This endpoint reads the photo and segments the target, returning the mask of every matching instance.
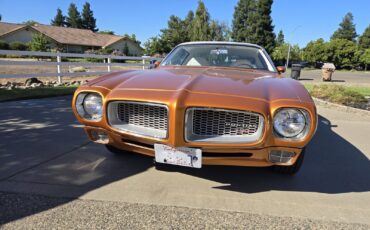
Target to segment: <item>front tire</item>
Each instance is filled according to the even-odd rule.
[[[300,169],[302,165],[304,158],[305,152],[305,148],[303,148],[302,153],[301,151],[300,155],[294,164],[290,166],[277,166],[279,165],[273,166],[273,170],[277,172],[282,174],[293,175],[297,173]]]

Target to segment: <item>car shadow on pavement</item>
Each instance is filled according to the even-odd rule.
[[[369,178],[370,172],[370,161],[363,153],[349,142],[333,131],[331,127],[337,127],[324,117],[319,116],[319,121],[317,133],[307,147],[305,159],[301,170],[295,175],[287,175],[279,174],[268,168],[229,167],[221,166],[204,166],[201,170],[182,168],[179,170],[183,173],[226,184],[215,188],[246,193],[255,193],[273,190],[286,191],[314,192],[331,194],[357,192],[366,192],[370,191],[370,182]]]
[[[2,138],[0,142],[0,192],[0,225],[47,210],[57,207],[77,199],[87,193],[116,182],[124,182],[134,176],[153,168],[153,158],[134,154],[126,154],[119,156],[108,153],[103,146],[88,142],[82,129],[78,125],[70,109],[70,96],[60,98],[16,103],[2,104],[0,108],[0,134]],[[285,191],[312,192],[333,194],[370,191],[370,163],[368,158],[357,148],[332,130],[335,125],[325,118],[320,116],[318,130],[316,135],[307,148],[305,161],[300,172],[293,176],[278,174],[267,168],[228,167],[220,166],[204,166],[201,170],[177,167],[172,170],[180,173],[217,182],[224,185],[213,188],[244,193],[256,193],[274,190]],[[19,192],[26,193],[22,199],[12,198],[12,192]],[[28,194],[42,194],[50,198],[44,199]],[[53,200],[49,197],[60,197]]]

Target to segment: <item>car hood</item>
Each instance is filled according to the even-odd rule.
[[[111,74],[105,77],[99,78],[88,85],[93,86],[99,86],[107,88],[113,91],[117,89],[122,90],[136,90],[159,91],[179,91],[184,90],[190,93],[201,93],[261,99],[268,101],[281,99],[300,100],[299,93],[296,86],[301,90],[302,86],[294,80],[280,77],[275,73],[266,71],[254,70],[246,70],[237,68],[203,67],[163,67],[154,70],[132,71]]]

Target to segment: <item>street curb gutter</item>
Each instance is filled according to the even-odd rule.
[[[320,105],[325,106],[331,108],[335,108],[340,110],[346,112],[354,113],[359,115],[368,116],[370,117],[370,111],[360,109],[347,106],[334,103],[330,102],[320,99],[313,97],[312,97],[316,105]]]

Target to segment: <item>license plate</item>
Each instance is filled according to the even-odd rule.
[[[169,164],[196,168],[201,168],[202,164],[202,150],[193,148],[181,147],[176,148],[169,146],[160,144],[156,144],[154,145],[155,153],[155,161],[159,163]]]

